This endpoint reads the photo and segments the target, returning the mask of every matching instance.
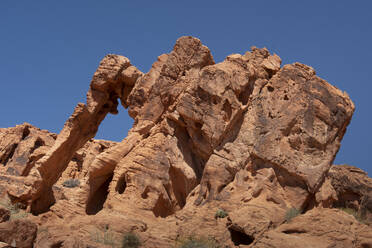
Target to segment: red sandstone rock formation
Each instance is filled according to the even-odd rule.
[[[311,247],[319,244],[345,248],[350,243],[363,247],[372,247],[371,228],[355,221],[339,211],[325,210],[344,201],[344,188],[336,186],[343,180],[330,169],[354,110],[354,105],[347,95],[318,77],[312,68],[299,63],[281,66],[281,59],[264,49],[253,48],[249,53],[231,55],[216,65],[208,48],[194,37],[181,37],[176,43],[172,52],[160,56],[148,73],[143,74],[124,57],[116,55],[108,55],[101,62],[92,80],[85,105],[80,102],[58,136],[37,129],[27,124],[7,129],[0,129],[0,161],[3,165],[0,184],[3,192],[7,191],[12,201],[22,203],[34,216],[28,217],[41,226],[49,228],[48,235],[37,237],[36,243],[41,246],[63,245],[68,247],[89,245],[93,241],[87,237],[96,230],[111,230],[116,236],[129,231],[137,232],[146,247],[172,247],[176,239],[190,235],[212,236],[222,244],[244,247],[282,247],[283,242],[289,242],[294,247]],[[93,140],[99,125],[108,113],[117,113],[118,99],[135,121],[126,138],[120,143]],[[354,236],[340,241],[335,236],[314,234],[331,228],[345,227],[351,223],[356,227],[347,231],[342,231],[342,235],[352,232]],[[357,200],[368,216],[370,209],[368,197],[369,187]],[[286,224],[286,213],[291,209],[299,209],[304,215]],[[79,179],[79,185],[72,189],[63,187],[65,181],[72,178]],[[214,218],[217,209],[224,209],[228,214],[228,218]],[[303,224],[310,227],[303,232],[296,227]],[[340,215],[345,221],[333,224]],[[324,224],[318,225],[316,219],[324,219]],[[309,246],[297,246],[307,242]]]

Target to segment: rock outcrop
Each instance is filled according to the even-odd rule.
[[[355,221],[338,210],[325,210],[345,201],[350,191],[358,195],[358,204],[363,205],[366,217],[371,209],[367,192],[372,184],[367,180],[363,190],[354,185],[362,182],[343,178],[332,164],[354,110],[354,105],[347,95],[317,76],[311,67],[298,63],[281,66],[281,59],[267,50],[254,47],[244,55],[232,54],[216,65],[208,48],[194,37],[180,37],[170,53],[159,56],[148,73],[142,73],[123,56],[109,55],[102,60],[90,84],[86,104],[79,103],[58,136],[26,124],[7,129],[0,129],[0,153],[2,192],[7,192],[11,200],[24,205],[34,216],[28,217],[49,230],[45,236],[38,236],[36,243],[41,246],[81,247],[93,241],[87,238],[91,233],[110,230],[115,237],[130,232],[139,232],[145,247],[169,247],[180,238],[196,234],[214,237],[220,243],[231,246],[249,247],[279,247],[284,240],[300,245],[299,238],[309,239],[309,248],[319,243],[337,247],[351,243],[361,247],[370,247],[371,228]],[[92,139],[96,133],[99,125],[108,113],[117,114],[118,99],[134,120],[134,125],[124,140],[117,143]],[[314,232],[354,224],[353,235],[363,235],[361,239],[351,237],[341,241],[334,236]],[[286,224],[286,213],[292,209],[305,214]],[[227,218],[215,218],[215,213],[219,208],[229,214]],[[303,232],[293,227],[294,223],[303,223],[309,227]],[[323,218],[328,222],[319,226],[316,221]],[[344,185],[344,180],[348,180],[351,190]],[[339,215],[343,222],[334,224]],[[79,178],[78,183],[65,181]],[[14,187],[6,186],[10,181]],[[79,234],[69,230],[80,230]]]
[[[11,128],[0,129],[0,140],[1,144],[0,149],[1,164],[0,171],[2,179],[0,182],[0,194],[5,194],[7,190],[11,194],[17,195],[24,192],[25,188],[29,182],[26,177],[35,166],[38,161],[45,156],[47,152],[54,145],[57,135],[49,132],[45,130],[41,130],[27,123]],[[100,140],[89,140],[83,147],[75,152],[72,158],[68,163],[68,168],[59,176],[60,186],[65,181],[69,179],[78,179],[85,182],[86,180],[90,165],[94,158],[105,150],[116,144],[116,142]],[[23,198],[18,200],[23,200]]]
[[[332,166],[328,174],[330,180],[333,187],[337,193],[337,197],[333,204],[334,207],[338,207],[354,209],[367,223],[372,223],[372,178],[368,177],[367,173],[360,169],[356,167],[347,165],[338,165],[336,166]]]
[[[298,247],[308,248],[315,247],[323,248],[330,247],[346,248],[353,247],[372,247],[372,241],[371,228],[365,225],[358,223],[352,216],[345,213],[340,210],[334,209],[315,209],[303,215],[297,217],[290,222],[282,225],[275,230],[271,230],[264,234],[253,246],[258,248],[273,247],[293,248]]]

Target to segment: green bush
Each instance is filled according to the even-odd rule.
[[[220,248],[219,244],[217,243],[215,239],[210,237],[209,238],[197,237],[193,237],[191,236],[187,238],[182,240],[179,240],[178,243],[179,243],[177,247],[178,248]]]
[[[291,208],[287,210],[285,217],[286,222],[290,222],[292,219],[301,214],[301,211],[295,208]]]
[[[80,183],[79,179],[70,179],[66,180],[64,183],[63,181],[63,186],[68,188],[72,188],[76,187],[80,185]]]
[[[139,239],[135,234],[131,233],[128,233],[123,236],[122,244],[122,248],[135,248],[140,247],[141,243]]]
[[[215,214],[215,218],[217,219],[218,218],[224,218],[228,216],[228,213],[226,211],[222,209],[218,209]]]

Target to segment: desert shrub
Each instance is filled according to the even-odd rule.
[[[348,214],[352,215],[352,217],[353,215],[355,219],[362,223],[364,223],[364,220],[360,214],[355,210],[351,208],[338,208]]]
[[[29,215],[28,214],[24,209],[25,208],[24,204],[20,203],[14,203],[14,204],[8,199],[1,199],[0,201],[0,205],[4,207],[5,209],[9,210],[10,214],[10,220],[20,219],[25,218]]]
[[[178,240],[178,245],[175,247],[180,248],[219,248],[221,247],[214,238],[211,237],[207,238],[190,236],[184,239]]]
[[[63,181],[63,186],[68,188],[72,188],[76,187],[80,185],[80,183],[79,179],[70,179],[66,180],[64,183]]]
[[[108,229],[104,231],[103,236],[103,242],[101,243],[108,245],[112,245],[110,246],[115,247],[115,242],[114,238],[113,233],[111,233]]]
[[[290,222],[292,219],[301,214],[301,211],[295,208],[291,208],[287,210],[285,217],[286,222]]]
[[[218,218],[224,218],[228,216],[228,213],[226,211],[222,209],[218,209],[215,214],[215,218],[217,219]]]
[[[97,231],[93,234],[91,234],[92,238],[92,241],[103,244],[108,245],[112,247],[116,247],[117,243],[115,240],[114,233],[109,230],[108,226],[105,226],[104,230],[99,232]]]
[[[19,210],[19,211],[12,214],[11,213],[10,220],[21,219],[26,218],[28,217],[28,213],[27,212],[23,210]]]
[[[128,233],[123,236],[122,244],[122,248],[135,248],[140,247],[141,243],[138,237],[133,233]]]

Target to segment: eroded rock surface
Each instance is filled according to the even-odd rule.
[[[53,144],[57,136],[58,135],[50,133],[47,131],[38,129],[27,123],[11,128],[4,128],[0,129],[0,159],[2,175],[26,176],[39,158],[43,156],[46,152]]]
[[[348,208],[353,209],[368,223],[372,223],[372,178],[368,177],[367,173],[360,169],[354,166],[344,165],[333,165],[328,173],[328,177],[333,187],[337,193],[337,197],[333,204],[336,207]]]
[[[41,130],[27,123],[11,128],[0,129],[0,141],[3,146],[0,146],[2,161],[0,168],[1,177],[0,180],[0,194],[3,195],[8,191],[10,195],[16,197],[23,194],[31,183],[27,176],[38,161],[46,155],[48,150],[54,145],[57,135],[49,132],[45,130]],[[57,184],[54,187],[55,194],[50,200],[48,207],[55,202],[54,196],[60,197],[59,189],[66,180],[73,179],[79,180],[83,183],[89,178],[87,177],[91,163],[97,155],[116,144],[116,142],[100,140],[89,140],[83,147],[74,153],[72,159],[69,161],[67,169],[61,174]],[[22,201],[30,195],[24,195],[24,198],[17,199]]]
[[[34,240],[36,239],[37,233],[37,225],[28,220],[16,220],[7,222],[3,223],[0,223],[0,241],[8,244],[12,247],[28,248],[33,247]]]
[[[267,232],[252,246],[258,248],[274,247],[278,248],[282,247],[289,248],[301,247],[305,248],[316,247],[322,248],[331,247],[338,247],[342,248],[353,247],[372,247],[372,237],[371,228],[358,222],[351,216],[337,209],[315,209],[295,218],[289,223],[284,224],[276,229]]]
[[[173,247],[175,240],[190,235],[212,236],[222,244],[244,247],[262,247],[271,241],[273,245],[288,237],[280,231],[286,225],[286,213],[293,208],[306,215],[304,221],[313,227],[305,233],[326,230],[325,226],[317,226],[317,216],[329,215],[329,226],[340,212],[322,209],[336,206],[344,194],[343,177],[331,166],[354,110],[354,106],[348,95],[316,76],[314,68],[298,63],[281,66],[281,59],[267,50],[254,47],[243,55],[235,53],[216,65],[209,49],[194,37],[180,37],[170,53],[159,56],[148,73],[142,73],[123,56],[109,55],[102,60],[90,84],[86,105],[80,102],[58,136],[25,124],[14,128],[0,129],[0,162],[4,165],[1,172],[3,185],[13,202],[22,202],[35,216],[28,217],[40,225],[48,228],[48,232],[37,238],[36,243],[42,246],[71,246],[88,247],[93,240],[88,238],[94,232],[110,231],[118,239],[127,232],[137,232],[146,247]],[[92,140],[101,122],[108,113],[117,114],[118,99],[134,120],[134,125],[122,143]],[[345,243],[369,244],[370,227],[357,224],[366,239],[345,239]],[[308,242],[334,244],[334,238],[322,236]],[[226,218],[215,218],[215,212],[221,208],[229,214]],[[79,183],[73,187],[65,187],[67,179],[79,179]],[[370,198],[365,197],[358,203],[369,210]],[[350,218],[337,225],[350,225]],[[10,181],[15,187],[4,186]],[[297,236],[290,235],[289,239],[297,240]]]

